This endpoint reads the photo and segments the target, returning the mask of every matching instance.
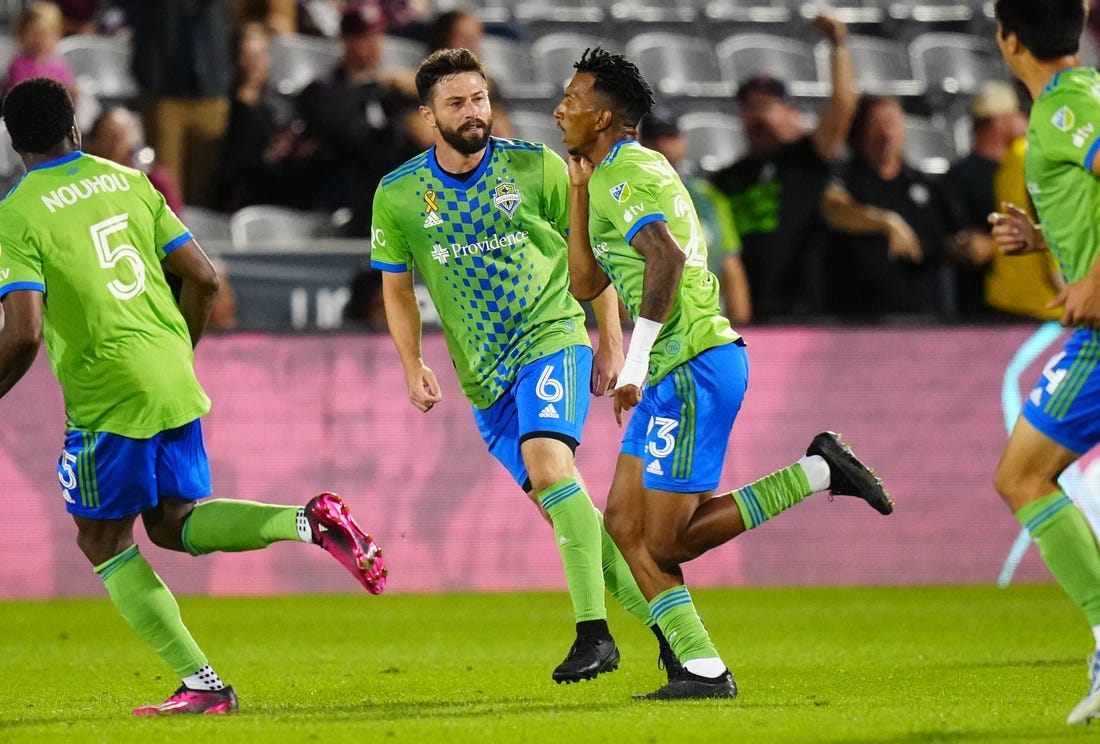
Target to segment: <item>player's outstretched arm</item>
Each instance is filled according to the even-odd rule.
[[[179,301],[179,307],[187,325],[193,347],[197,345],[206,328],[219,287],[220,281],[216,270],[208,257],[195,240],[190,240],[171,251],[166,257],[164,261],[169,270],[181,277],[183,281]]]
[[[411,272],[394,272],[384,271],[382,276],[383,296],[388,328],[399,355],[406,378],[410,401],[419,411],[428,412],[442,397],[439,386],[434,374],[424,363],[422,357],[421,334],[421,318]]]
[[[611,282],[596,262],[591,246],[589,234],[589,200],[588,183],[594,167],[590,161],[581,156],[569,156],[568,171],[570,180],[569,199],[569,231],[567,237],[569,260],[570,286],[572,294],[579,300],[588,301],[595,299]]]
[[[6,394],[22,377],[31,366],[41,344],[43,324],[43,294],[35,290],[14,290],[3,298],[3,322],[0,328],[0,397]]]

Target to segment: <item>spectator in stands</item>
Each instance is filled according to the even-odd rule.
[[[214,206],[222,211],[231,212],[251,204],[274,204],[299,208],[308,208],[310,199],[309,180],[303,169],[316,149],[316,143],[305,142],[301,136],[302,123],[296,120],[293,101],[279,94],[269,80],[270,58],[270,32],[262,22],[246,22],[235,37],[236,61],[229,117],[216,179]]]
[[[1009,233],[1019,221],[1020,227],[1014,235],[1027,234],[1021,230],[1037,222],[1036,212],[1027,189],[1024,168],[1027,136],[1021,136],[1012,143],[997,169],[993,181],[993,200],[999,211],[989,215],[989,223],[994,226],[991,237],[998,244],[991,256],[989,270],[985,278],[985,301],[988,306],[1013,318],[1023,317],[1044,320],[1061,320],[1063,310],[1060,303],[1051,306],[1065,287],[1065,279],[1050,250],[1019,252],[1019,245],[1013,243]]]
[[[5,90],[9,90],[23,80],[35,77],[48,77],[64,84],[72,96],[75,88],[74,74],[66,60],[57,53],[56,47],[63,34],[63,17],[60,9],[54,2],[34,2],[19,15],[13,30],[19,50],[7,67]]]
[[[990,318],[991,312],[985,300],[985,285],[986,273],[997,250],[989,231],[987,216],[997,208],[994,199],[994,176],[1013,141],[1026,133],[1027,119],[1020,109],[1018,97],[1012,85],[999,81],[990,81],[984,85],[972,102],[973,142],[970,153],[952,166],[941,182],[956,232],[948,245],[957,268],[957,303],[959,315],[964,318],[975,319]]]
[[[229,103],[228,95],[232,69],[228,5],[220,0],[120,0],[133,33],[133,71],[140,88],[139,105],[147,137],[161,161],[182,187],[186,203],[212,207],[213,178],[228,117]]]
[[[317,200],[313,207],[350,214],[343,231],[349,236],[362,237],[369,235],[370,211],[374,189],[381,177],[416,153],[401,130],[399,113],[406,83],[412,81],[411,75],[386,75],[380,70],[387,22],[380,6],[373,1],[348,6],[342,13],[340,31],[344,50],[342,60],[329,76],[312,82],[298,96],[298,112],[305,126],[304,135],[317,143],[318,151],[312,163],[316,176],[313,185]]]
[[[951,315],[951,271],[944,258],[950,220],[942,193],[931,179],[904,162],[905,114],[899,100],[893,97],[865,95],[860,99],[849,137],[853,159],[827,189],[821,206],[825,221],[835,235],[828,252],[828,308],[842,315],[871,320],[897,314]]]
[[[825,231],[821,221],[819,205],[830,176],[831,163],[841,155],[856,105],[851,57],[845,45],[846,27],[832,15],[818,15],[814,25],[830,45],[832,94],[813,132],[803,129],[799,111],[790,103],[784,82],[761,74],[743,82],[736,93],[747,142],[747,155],[714,175],[713,182],[729,197],[734,220],[743,242],[742,254],[751,291],[754,317],[759,321],[796,317],[819,313],[823,303]]]
[[[732,218],[726,197],[712,183],[705,179],[683,175],[682,180],[690,195],[701,224],[709,258],[709,268],[721,281],[723,310],[733,325],[743,325],[752,321],[752,309],[747,278],[741,256],[741,242]],[[645,116],[641,122],[638,139],[641,144],[662,154],[679,173],[687,151],[687,140],[680,130],[674,118],[667,112],[655,110]]]
[[[83,147],[88,154],[106,158],[120,164],[144,171],[152,184],[165,198],[166,203],[179,217],[184,218],[184,201],[174,176],[154,158],[155,153],[145,146],[140,122],[134,112],[122,107],[115,107],[101,114],[88,132]]]
[[[469,50],[484,62],[485,58],[482,40],[485,34],[485,27],[477,13],[466,10],[456,9],[440,13],[429,27],[427,34],[427,50],[429,54],[440,49],[453,48],[464,48]],[[517,136],[498,86],[492,79],[492,70],[488,68],[490,100],[494,118],[493,131],[495,136],[511,138]]]
[[[97,34],[97,14],[101,4],[100,0],[55,0],[63,16],[63,36],[78,34]]]

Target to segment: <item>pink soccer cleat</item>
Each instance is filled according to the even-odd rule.
[[[133,709],[133,715],[209,714],[214,715],[236,713],[239,709],[237,697],[233,688],[228,686],[217,691],[193,690],[182,685],[172,696],[162,703]]]
[[[327,492],[314,497],[305,507],[305,514],[311,528],[314,542],[331,554],[355,576],[368,592],[377,595],[385,590],[388,572],[382,559],[382,551],[358,525],[352,517],[347,506],[338,495]]]

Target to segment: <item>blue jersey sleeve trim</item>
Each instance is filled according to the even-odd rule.
[[[166,255],[183,244],[193,239],[193,234],[189,231],[187,231],[165,245],[163,251]]]
[[[45,286],[37,282],[16,282],[0,288],[0,299],[13,291],[24,290],[30,290],[45,293]]]
[[[1085,169],[1091,171],[1093,161],[1097,152],[1100,147],[1100,135],[1093,142],[1084,156],[1084,165]]]
[[[667,221],[663,213],[655,213],[645,216],[636,222],[632,228],[628,232],[625,236],[627,243],[630,243],[639,230],[646,225],[656,221]]]
[[[383,271],[394,273],[400,273],[409,271],[409,267],[405,264],[384,262],[372,259],[371,262],[371,267]]]

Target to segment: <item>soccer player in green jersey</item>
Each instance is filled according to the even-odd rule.
[[[477,57],[463,48],[436,51],[419,66],[416,77],[422,118],[434,131],[435,145],[385,176],[376,190],[373,207],[372,266],[383,271],[383,292],[388,324],[404,370],[411,403],[425,413],[444,399],[437,379],[421,355],[421,320],[411,272],[417,270],[437,308],[458,378],[488,449],[550,520],[557,540],[576,621],[576,641],[552,676],[559,683],[590,679],[617,667],[620,656],[606,623],[604,584],[625,607],[658,633],[666,670],[676,672],[676,659],[661,638],[626,563],[609,537],[573,463],[588,408],[589,386],[598,395],[610,388],[623,361],[615,292],[605,293],[593,303],[600,329],[600,348],[594,360],[582,307],[569,293],[564,234],[568,224],[568,179],[564,161],[544,145],[491,137],[492,119],[484,71]]]
[[[193,348],[204,332],[219,279],[208,258],[142,172],[82,153],[71,100],[63,85],[45,78],[33,78],[14,87],[3,101],[3,120],[28,172],[0,204],[0,297],[4,310],[0,341],[0,397],[7,393],[29,369],[44,338],[50,362],[62,388],[68,427],[58,466],[61,495],[77,526],[77,545],[92,564],[118,611],[183,681],[178,690],[163,703],[137,708],[135,714],[230,713],[239,709],[235,691],[223,683],[183,623],[174,596],[147,563],[134,541],[133,525],[139,514],[154,545],[191,554],[259,549],[280,540],[315,542],[332,554],[373,594],[385,588],[385,571],[376,545],[357,527],[340,498],[325,492],[302,507],[219,499],[195,504],[211,493],[211,479],[199,419],[211,406],[193,371]],[[184,281],[177,307],[162,270],[162,264]]]
[[[1100,241],[1100,76],[1094,68],[1081,66],[1077,52],[1087,13],[1083,0],[997,0],[994,7],[999,47],[1013,74],[1027,87],[1034,101],[1029,118],[1024,175],[1042,227],[1042,233],[1019,213],[991,216],[995,237],[1007,253],[1050,248],[1067,282],[1055,303],[1063,306],[1062,324],[1074,330],[1061,350],[1048,361],[1037,384],[1029,395],[1010,435],[995,474],[996,489],[1034,540],[1047,567],[1084,614],[1092,628],[1097,650],[1090,664],[1088,693],[1068,714],[1067,723],[1080,725],[1100,716],[1100,547],[1085,517],[1057,483],[1062,472],[1100,441],[1100,264],[1097,260]]]
[[[570,194],[569,267],[574,295],[591,298],[613,283],[635,323],[626,359],[613,394],[616,419],[622,424],[622,411],[635,408],[626,429],[607,505],[606,526],[628,562],[657,623],[684,667],[667,685],[643,697],[654,699],[734,697],[738,688],[700,620],[685,584],[680,565],[764,522],[814,492],[824,490],[862,498],[883,515],[893,507],[880,482],[831,431],[817,435],[800,461],[735,491],[715,497],[731,429],[747,386],[748,364],[743,341],[720,312],[718,280],[708,269],[707,249],[696,211],[680,178],[662,155],[640,145],[635,138],[637,124],[654,104],[652,91],[633,63],[599,48],[585,51],[554,113],[569,152]]]

